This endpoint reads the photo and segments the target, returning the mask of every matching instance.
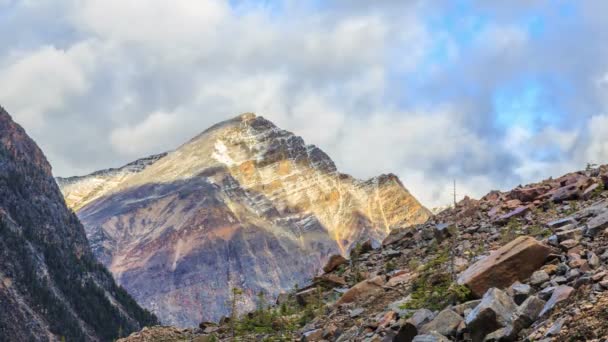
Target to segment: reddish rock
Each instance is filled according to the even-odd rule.
[[[546,193],[548,189],[543,186],[536,186],[538,187],[524,188],[518,188],[513,190],[509,193],[509,197],[518,200],[522,202],[531,202],[540,196]]]
[[[383,276],[377,276],[373,278],[365,280],[357,284],[348,290],[335,304],[338,305],[359,301],[370,297],[371,296],[376,295],[384,291],[383,287],[385,283],[385,280]]]
[[[394,322],[396,321],[398,316],[396,312],[392,311],[388,311],[388,312],[384,314],[384,315],[378,323],[378,327],[385,328],[389,326]]]
[[[509,209],[515,209],[521,206],[522,202],[521,201],[517,199],[513,199],[505,202],[505,206]]]
[[[410,273],[403,273],[405,274],[401,274],[391,277],[393,278],[390,278],[386,285],[390,287],[394,287],[398,285],[407,283],[408,282],[412,279],[412,274]]]
[[[493,287],[502,288],[506,288],[516,281],[521,281],[528,278],[531,274],[542,266],[550,253],[551,249],[528,236],[521,236],[497,250],[487,257],[475,263],[459,276],[458,283],[467,286],[475,296],[480,297],[489,289]]]
[[[338,255],[332,255],[329,259],[326,264],[323,268],[324,272],[328,273],[336,269],[340,266],[346,264],[348,264],[348,260],[343,257],[344,256]]]
[[[588,199],[592,197],[594,193],[594,191],[598,188],[600,184],[599,183],[595,183],[585,189],[582,194],[582,198],[584,199]]]

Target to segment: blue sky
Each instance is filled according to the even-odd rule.
[[[120,165],[137,158],[173,148],[213,124],[246,111],[254,111],[326,150],[342,171],[364,178],[387,172],[397,173],[415,195],[430,207],[448,203],[451,180],[456,179],[463,194],[479,197],[492,189],[502,189],[583,168],[587,162],[607,163],[608,155],[608,119],[606,108],[608,101],[608,25],[602,15],[608,12],[606,1],[537,0],[489,1],[461,0],[449,1],[347,0],[317,1],[272,0],[262,1],[240,0],[171,1],[167,0],[80,0],[0,0],[0,102],[27,130],[44,149],[58,175],[67,176]]]

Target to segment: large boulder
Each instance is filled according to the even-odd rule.
[[[370,297],[381,293],[384,291],[383,287],[385,284],[385,278],[382,276],[376,276],[376,277],[362,281],[351,288],[346,292],[343,295],[336,303],[338,305],[355,302],[366,299]]]
[[[348,260],[342,256],[340,255],[332,255],[329,259],[326,264],[323,268],[323,271],[327,273],[331,272],[336,269],[340,266],[346,264],[348,264]]]
[[[518,307],[509,295],[505,292],[496,288],[492,288],[485,293],[480,304],[471,311],[466,317],[465,322],[469,331],[470,331],[473,342],[482,341],[489,334],[499,329],[504,328],[511,330],[516,311]]]
[[[461,285],[465,285],[472,291],[473,295],[480,297],[489,289],[493,287],[502,288],[507,287],[517,281],[521,281],[528,278],[532,273],[541,267],[552,250],[547,246],[540,243],[533,238],[528,236],[521,236],[472,265],[459,276],[458,283]]]

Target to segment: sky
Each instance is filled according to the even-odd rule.
[[[458,196],[480,197],[492,189],[506,189],[584,168],[587,163],[608,163],[608,20],[607,0],[518,0],[506,1],[442,0],[432,1],[402,0],[270,0],[262,1],[240,0],[0,0],[0,104],[23,126],[45,152],[57,176],[81,175],[103,168],[116,167],[135,159],[175,148],[213,124],[245,112],[255,112],[325,150],[341,170],[362,179],[389,172],[397,174],[407,188],[429,208],[451,203],[452,182],[456,179]]]

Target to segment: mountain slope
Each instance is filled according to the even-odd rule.
[[[367,240],[380,241],[394,228],[424,222],[430,215],[404,187],[395,175],[384,175],[363,182],[338,172],[332,160],[317,147],[305,144],[302,139],[253,114],[245,114],[213,126],[173,152],[137,162],[139,169],[128,168],[76,178],[58,179],[65,197],[83,222],[95,254],[111,270],[115,277],[141,304],[157,313],[163,322],[180,326],[194,325],[204,319],[216,320],[226,312],[229,288],[237,286],[246,290],[245,307],[252,307],[255,294],[261,290],[272,296],[310,279],[331,254],[348,252],[356,242]]]
[[[153,316],[139,307],[125,291],[117,286],[105,268],[96,262],[88,244],[84,230],[77,218],[66,206],[51,173],[51,168],[42,152],[19,125],[14,123],[8,113],[0,107],[0,341],[41,341],[65,339],[72,341],[111,340],[118,336],[156,322]]]

